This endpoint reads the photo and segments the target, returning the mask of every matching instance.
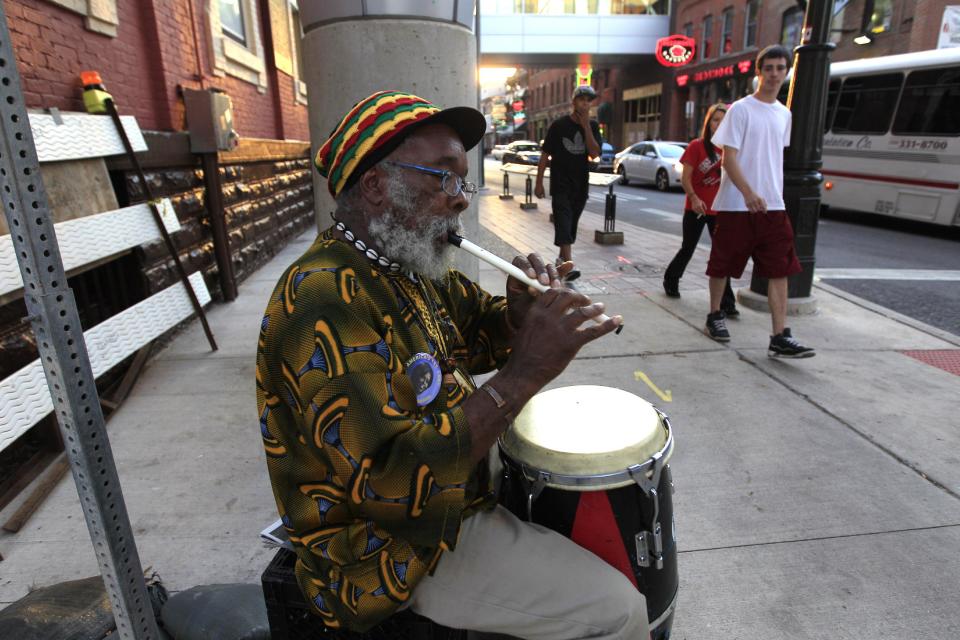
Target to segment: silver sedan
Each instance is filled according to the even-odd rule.
[[[684,142],[654,141],[634,143],[615,155],[613,171],[620,174],[622,184],[628,184],[632,181],[643,183],[653,184],[662,191],[681,186],[682,166],[679,160],[688,144]]]

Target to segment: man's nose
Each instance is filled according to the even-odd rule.
[[[463,211],[469,206],[469,201],[467,198],[466,192],[461,190],[461,191],[458,195],[453,197],[453,201],[450,207],[459,215]]]

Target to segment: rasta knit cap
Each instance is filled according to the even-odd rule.
[[[334,198],[355,182],[362,174],[396,149],[404,139],[424,124],[445,124],[455,130],[466,150],[472,149],[482,138],[488,128],[482,112],[470,107],[457,107],[442,109],[422,98],[405,92],[388,90],[375,93],[357,103],[341,120],[317,153],[315,164],[320,174],[328,179],[328,190]]]

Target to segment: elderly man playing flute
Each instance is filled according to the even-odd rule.
[[[467,106],[442,110],[419,96],[384,90],[361,100],[345,115],[319,151],[315,162],[337,204],[334,226],[321,233],[311,247],[288,268],[276,286],[263,317],[257,353],[257,401],[268,468],[278,508],[297,553],[296,579],[313,611],[329,627],[365,631],[406,606],[444,626],[543,640],[586,638],[630,640],[648,638],[645,599],[621,573],[559,534],[520,520],[496,503],[486,460],[493,444],[528,400],[565,369],[583,345],[618,328],[619,315],[596,324],[603,307],[560,284],[568,263],[558,269],[534,254],[514,261],[539,288],[508,278],[506,298],[491,296],[450,266],[455,248],[448,240],[477,186],[467,182],[467,151],[479,142],[486,128],[483,114]],[[478,389],[470,375],[498,371]]]

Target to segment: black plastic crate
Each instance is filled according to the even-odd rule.
[[[272,640],[466,640],[467,632],[443,627],[409,610],[399,612],[369,631],[362,633],[327,628],[319,617],[311,612],[298,586],[294,572],[296,556],[292,551],[281,548],[262,575],[262,586],[266,604]]]

